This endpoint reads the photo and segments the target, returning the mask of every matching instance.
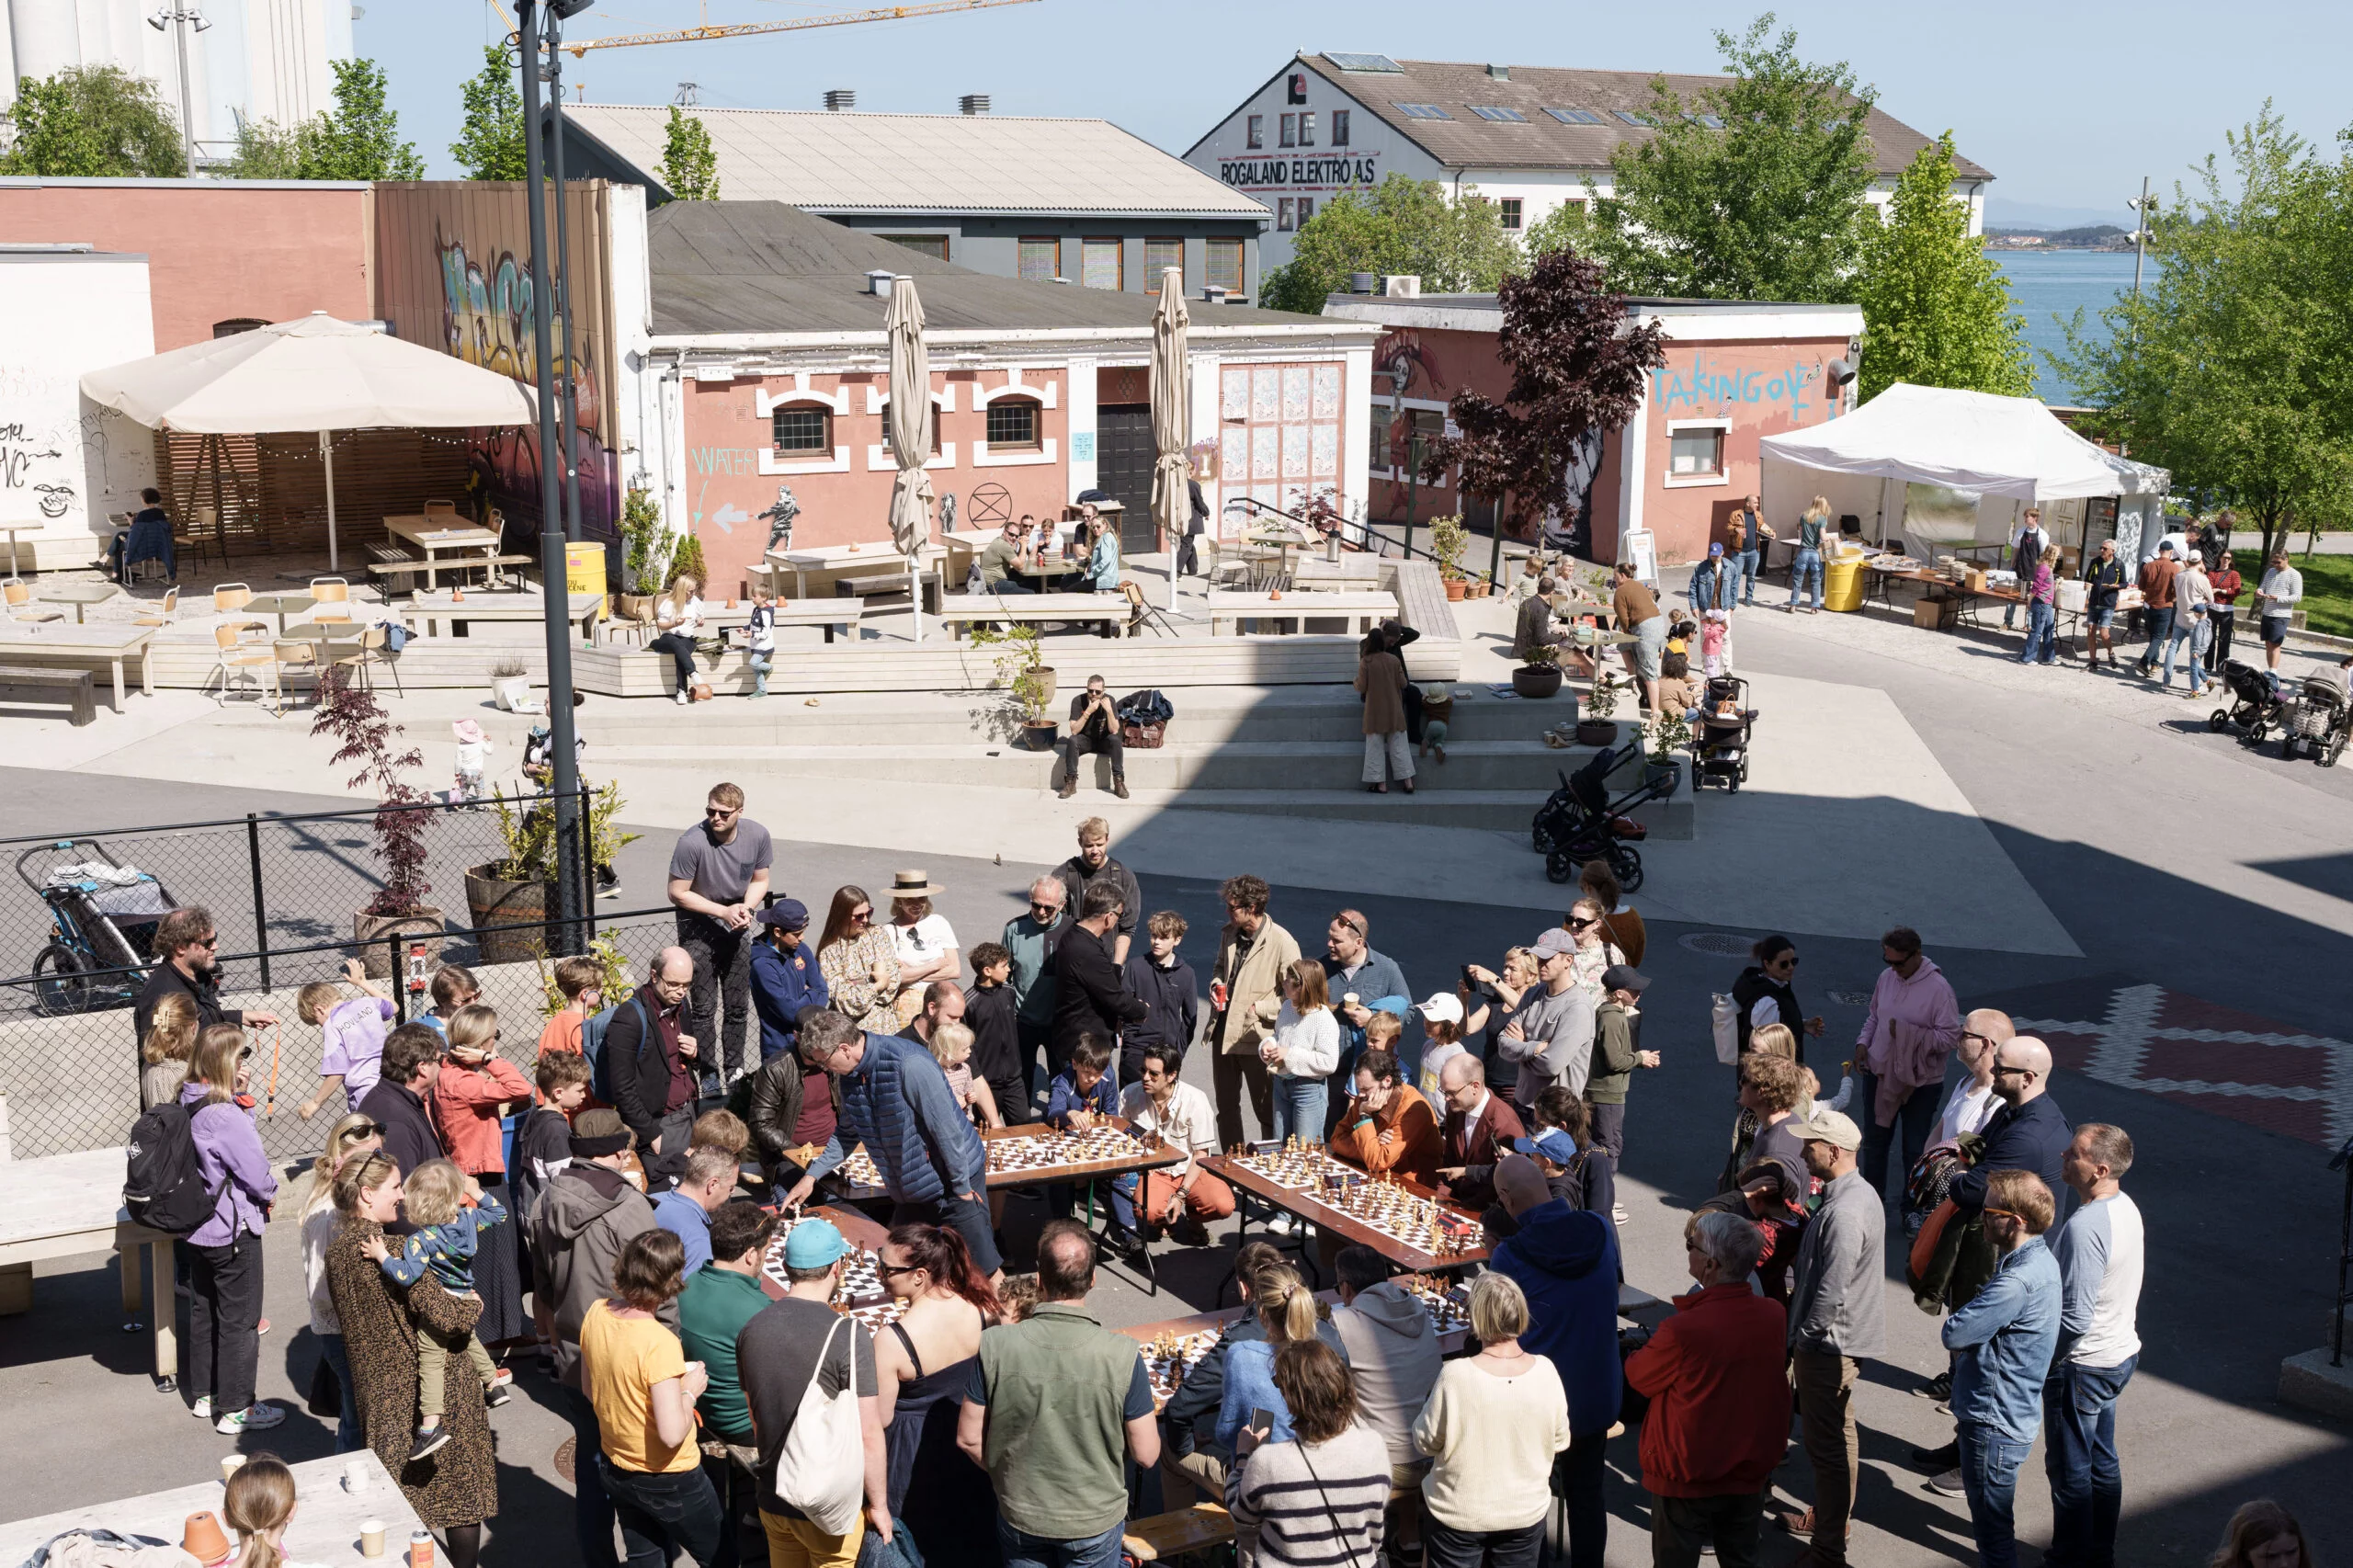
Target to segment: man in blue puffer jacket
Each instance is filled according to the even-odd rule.
[[[983,1274],[999,1276],[1003,1259],[994,1241],[985,1194],[986,1156],[983,1144],[948,1085],[944,1072],[924,1046],[901,1037],[866,1033],[846,1016],[829,1009],[813,1014],[801,1026],[798,1047],[804,1067],[833,1073],[838,1081],[840,1133],[845,1145],[862,1141],[894,1203],[890,1224],[926,1223],[950,1227],[962,1238]]]
[[[1568,1568],[1602,1568],[1608,1522],[1602,1494],[1605,1442],[1621,1407],[1623,1373],[1616,1335],[1620,1256],[1614,1228],[1607,1215],[1575,1210],[1552,1195],[1542,1171],[1526,1155],[1512,1155],[1496,1165],[1495,1181],[1499,1200],[1518,1222],[1519,1230],[1494,1250],[1489,1266],[1518,1283],[1529,1304],[1530,1326],[1520,1341],[1525,1349],[1550,1357],[1567,1395],[1573,1442],[1555,1460],[1553,1489],[1565,1499],[1569,1530]]]

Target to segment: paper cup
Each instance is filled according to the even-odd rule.
[[[344,1477],[344,1486],[348,1494],[358,1494],[369,1490],[370,1483],[366,1461],[355,1459],[347,1462]]]
[[[246,1460],[246,1456],[241,1453],[231,1453],[222,1457],[220,1462],[222,1482],[227,1483]]]
[[[385,1554],[387,1527],[384,1521],[377,1518],[362,1521],[360,1528],[360,1548],[363,1558],[380,1561]]]

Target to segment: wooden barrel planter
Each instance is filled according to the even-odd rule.
[[[354,922],[355,934],[365,974],[373,979],[391,979],[396,972],[389,937],[399,935],[403,961],[411,944],[422,942],[427,967],[438,966],[444,926],[442,910],[432,907],[423,907],[405,915],[355,914]]]
[[[527,928],[506,931],[485,931],[478,937],[480,960],[486,964],[529,961],[549,945],[545,927],[537,924],[550,918],[552,883],[544,880],[511,881],[489,875],[494,862],[467,869],[465,877],[471,923],[476,929],[531,923]]]

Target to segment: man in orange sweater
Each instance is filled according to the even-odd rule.
[[[1354,1096],[1340,1118],[1329,1145],[1332,1153],[1373,1174],[1393,1173],[1425,1182],[1431,1181],[1443,1155],[1438,1119],[1426,1098],[1411,1085],[1402,1081],[1396,1055],[1385,1050],[1371,1050],[1359,1058],[1354,1078]]]

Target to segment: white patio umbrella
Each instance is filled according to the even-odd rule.
[[[915,642],[923,641],[920,593],[921,551],[928,538],[934,491],[925,468],[932,453],[932,410],[924,312],[912,277],[896,277],[884,324],[889,345],[889,427],[897,467],[891,505],[890,525],[895,548],[907,558]]]
[[[87,372],[79,382],[86,396],[153,428],[210,434],[254,434],[316,431],[325,469],[331,570],[339,566],[330,432],[358,427],[455,428],[526,425],[537,418],[530,394],[522,384],[446,354],[390,337],[377,328],[315,312],[301,318]]]
[[[1188,352],[1188,312],[1183,296],[1181,270],[1172,267],[1164,270],[1160,298],[1154,315],[1154,353],[1151,367],[1150,397],[1152,426],[1157,451],[1154,478],[1153,516],[1170,553],[1167,607],[1173,610],[1176,595],[1176,566],[1183,531],[1190,524],[1188,446],[1191,390]]]

